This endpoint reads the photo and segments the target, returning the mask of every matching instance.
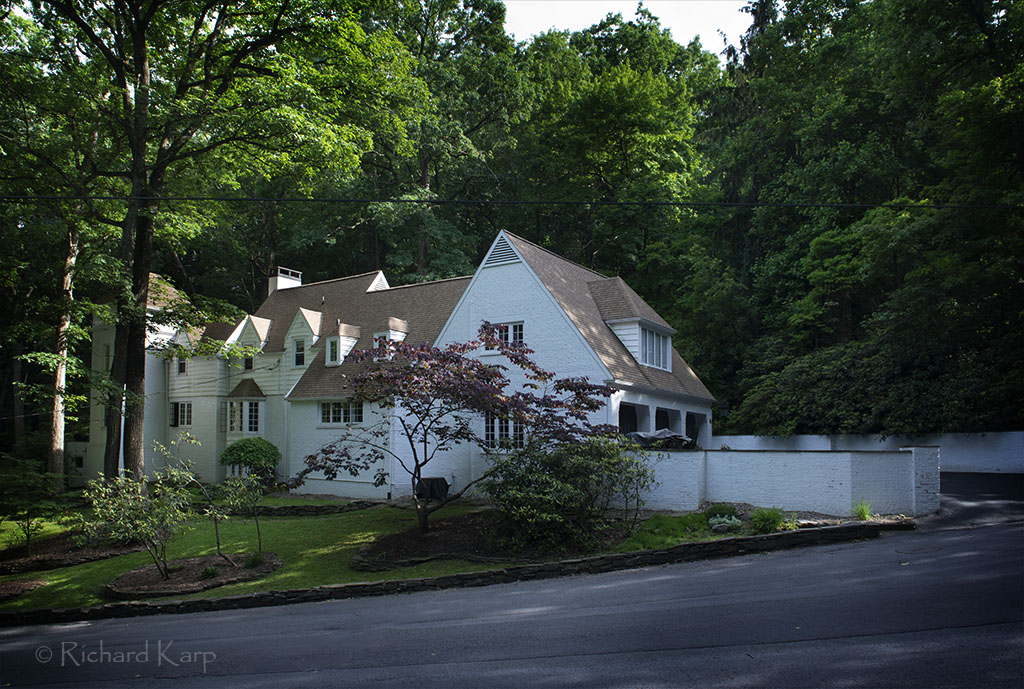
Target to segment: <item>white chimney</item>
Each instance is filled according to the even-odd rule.
[[[301,272],[282,267],[277,267],[269,278],[268,283],[268,297],[275,291],[301,286],[302,285]]]

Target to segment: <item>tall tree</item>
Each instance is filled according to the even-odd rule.
[[[129,197],[123,218],[121,261],[131,280],[131,297],[119,304],[113,372],[116,379],[122,375],[129,400],[144,396],[147,306],[154,237],[166,195],[181,174],[229,176],[264,173],[275,164],[314,147],[350,167],[371,144],[373,126],[389,124],[389,116],[371,116],[388,112],[409,68],[404,49],[385,34],[366,35],[349,4],[330,0],[288,0],[280,4],[255,0],[181,3],[168,0],[129,0],[112,4],[81,0],[46,0],[24,9],[53,35],[72,35],[79,60],[103,71],[109,95],[91,94],[124,152],[124,165],[103,173],[125,180]],[[142,406],[134,403],[126,407],[123,444],[126,469],[140,477],[143,465]],[[108,444],[108,465],[118,448]]]

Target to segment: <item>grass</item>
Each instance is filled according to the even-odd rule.
[[[262,579],[234,584],[178,598],[216,597],[271,590],[300,589],[329,584],[426,577],[492,568],[499,565],[456,561],[439,561],[383,572],[363,572],[350,569],[351,559],[360,546],[383,534],[412,528],[416,523],[416,514],[409,510],[381,506],[342,514],[318,517],[261,518],[264,548],[279,555],[285,564]],[[121,574],[143,565],[153,565],[148,553],[139,552],[61,569],[4,576],[0,580],[32,578],[45,580],[49,583],[0,606],[4,610],[23,610],[47,607],[75,607],[97,605],[105,602],[101,596],[104,585]],[[168,558],[173,559],[215,554],[211,524],[198,522],[195,529],[172,540],[168,546]],[[234,518],[221,525],[222,549],[227,553],[256,551],[256,535],[251,519]],[[452,505],[435,514],[435,518],[459,515],[474,508],[467,505]]]
[[[428,577],[496,568],[503,565],[456,560],[437,561],[381,572],[356,571],[351,568],[351,560],[361,546],[382,535],[413,528],[417,522],[414,511],[384,506],[377,507],[340,514],[314,517],[261,517],[264,549],[278,554],[283,560],[282,566],[262,579],[233,584],[190,595],[168,597],[184,599],[227,596],[273,590],[303,589],[321,585]],[[143,551],[85,564],[48,571],[2,576],[0,581],[15,579],[42,579],[48,584],[0,605],[1,610],[22,610],[53,607],[80,607],[102,604],[102,588],[117,576],[141,566],[153,566],[150,556]],[[684,543],[716,540],[724,536],[711,531],[707,521],[709,511],[678,516],[654,515],[645,521],[635,533],[609,550],[619,552],[660,549]],[[200,519],[193,529],[168,543],[168,558],[173,559],[215,554],[212,524]],[[251,519],[235,517],[221,524],[222,549],[228,553],[256,552],[256,533]],[[460,515],[472,510],[474,506],[453,504],[436,513],[435,519]],[[726,535],[731,536],[753,535],[754,525],[745,521],[743,526]],[[62,527],[47,524],[46,531],[51,534],[58,532]],[[311,504],[305,499],[282,498],[300,504]],[[5,524],[1,534],[14,527]]]

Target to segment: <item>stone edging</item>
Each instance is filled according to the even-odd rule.
[[[647,566],[743,555],[806,546],[827,544],[878,537],[884,527],[876,522],[858,522],[834,526],[788,531],[756,536],[727,538],[706,542],[682,544],[666,549],[609,554],[551,562],[517,565],[501,569],[417,579],[326,585],[310,589],[260,592],[225,597],[157,602],[125,601],[84,608],[42,609],[0,613],[0,626],[49,623],[162,614],[175,614],[261,607],[453,588],[484,586],[501,583],[623,570]],[[915,528],[911,521],[898,529]]]

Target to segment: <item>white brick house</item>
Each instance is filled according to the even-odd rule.
[[[607,405],[591,420],[638,431],[670,428],[706,443],[711,439],[711,394],[670,344],[674,330],[620,278],[609,278],[573,263],[510,233],[500,232],[473,276],[391,288],[380,271],[304,285],[299,274],[284,269],[271,279],[269,296],[255,313],[234,324],[211,324],[200,337],[254,346],[261,354],[243,362],[230,363],[222,357],[197,357],[183,361],[165,361],[147,373],[147,447],[150,443],[150,416],[158,417],[151,437],[165,443],[187,430],[203,444],[186,452],[204,480],[217,481],[226,475],[216,459],[228,444],[247,435],[261,435],[276,445],[283,455],[278,475],[292,476],[304,467],[304,457],[338,438],[345,424],[369,424],[380,417],[378,408],[345,399],[343,381],[353,365],[345,359],[350,350],[369,348],[376,337],[439,345],[473,339],[482,321],[509,325],[510,337],[522,339],[534,352],[537,363],[560,377],[584,377],[615,389]],[[344,474],[332,482],[310,475],[306,490],[356,497],[381,497],[410,490],[407,476],[395,461],[388,486],[373,487],[373,471],[354,478]],[[477,448],[463,446],[433,460],[425,473],[445,477],[457,490],[483,470],[485,458]],[[102,421],[94,425],[85,471],[92,476],[102,468]],[[147,471],[160,467],[160,459],[147,452]],[[179,342],[199,336],[177,333]],[[102,408],[94,407],[94,418],[102,418]],[[104,341],[94,338],[94,350]]]

